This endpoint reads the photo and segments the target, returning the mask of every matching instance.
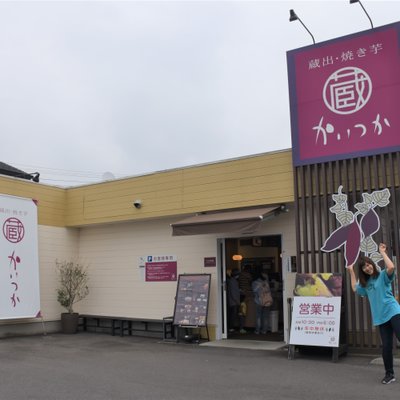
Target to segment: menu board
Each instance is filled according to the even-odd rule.
[[[177,291],[175,299],[174,320],[172,324],[182,326],[197,326],[202,327],[207,325],[207,320],[209,296],[211,274],[183,274],[178,277]]]

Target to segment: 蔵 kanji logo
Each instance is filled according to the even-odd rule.
[[[331,74],[325,83],[323,90],[323,99],[326,106],[333,112],[337,114],[351,114],[357,112],[366,105],[372,94],[372,82],[368,74],[363,70],[357,67],[346,67],[338,70]]]
[[[20,242],[23,238],[25,233],[25,229],[23,224],[22,223],[18,218],[12,217],[13,218],[9,218],[4,222],[3,227],[3,234],[6,239],[10,242],[12,243],[16,243]]]

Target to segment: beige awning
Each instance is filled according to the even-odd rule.
[[[267,207],[261,208],[244,209],[235,211],[217,212],[200,214],[190,217],[184,219],[175,223],[171,224],[173,236],[193,235],[202,234],[219,233],[226,232],[240,234],[252,233],[257,231],[264,220],[274,215],[276,210],[277,210],[281,207]]]

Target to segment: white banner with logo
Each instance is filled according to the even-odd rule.
[[[37,206],[35,200],[4,195],[0,195],[0,225],[1,229],[0,236],[0,319],[30,318],[40,316],[39,266],[38,259],[38,235]]]
[[[341,297],[298,296],[294,298],[292,319],[290,335],[290,345],[296,345],[335,347],[339,347],[340,320],[341,302]]]

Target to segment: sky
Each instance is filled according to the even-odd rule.
[[[144,174],[291,148],[290,117],[286,57],[287,51],[312,44],[312,39],[299,21],[289,22],[289,10],[293,8],[318,42],[370,29],[371,25],[360,4],[349,4],[349,0],[280,1],[43,1],[0,1],[0,160],[30,173],[40,172],[40,183],[62,186],[75,186],[110,179]],[[400,16],[400,1],[364,0],[363,5],[376,27],[399,21]]]

